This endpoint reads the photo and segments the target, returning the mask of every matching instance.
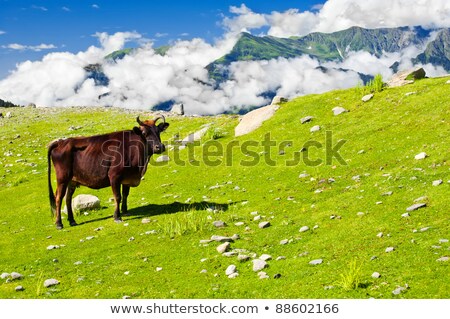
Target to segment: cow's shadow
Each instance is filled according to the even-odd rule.
[[[182,212],[197,211],[206,210],[209,208],[214,210],[227,211],[230,206],[236,204],[236,202],[227,203],[205,202],[207,201],[188,203],[181,203],[176,201],[171,203],[163,204],[150,204],[142,206],[129,209],[127,213],[122,215],[124,220],[129,220],[161,215],[167,215]],[[79,225],[86,224],[101,220],[111,219],[114,217],[111,215],[105,217],[89,220],[79,223]]]

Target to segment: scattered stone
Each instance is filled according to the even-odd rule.
[[[253,271],[256,271],[254,272],[260,271],[268,266],[268,265],[265,261],[258,259],[254,259],[253,261],[252,259],[253,265]]]
[[[377,256],[373,256],[369,259],[372,261],[378,258]]]
[[[320,130],[322,128],[318,125],[316,125],[310,128],[310,132],[316,132]]]
[[[390,191],[383,193],[382,196],[391,196],[393,193],[393,191]]]
[[[184,115],[184,105],[181,103],[176,103],[175,105],[174,103],[170,111],[170,112],[176,115]]]
[[[428,197],[427,196],[423,196],[421,197],[420,197],[414,200],[415,203],[421,202],[425,202],[428,201]]]
[[[227,237],[223,236],[214,235],[210,237],[212,241],[223,242],[233,242],[233,239],[231,237]]]
[[[213,226],[217,228],[221,228],[226,226],[226,223],[222,221],[218,220],[220,221],[215,221],[213,222]]]
[[[237,227],[242,226],[246,223],[242,222],[237,222],[236,221],[235,226],[239,226]]]
[[[402,292],[407,290],[409,288],[408,284],[404,284],[406,285],[403,287],[398,287],[393,291],[391,292],[395,295],[398,295],[402,293]]]
[[[237,268],[236,266],[232,264],[233,265],[229,265],[226,270],[225,273],[228,276],[234,273],[236,273]]]
[[[274,98],[272,100],[271,105],[277,105],[281,103],[287,102],[289,100],[281,96],[274,96]]]
[[[422,232],[424,232],[430,229],[430,227],[424,227],[419,230]]]
[[[47,245],[47,250],[51,250],[58,249],[61,247],[57,245],[49,245],[48,247]]]
[[[374,94],[369,94],[364,96],[363,95],[362,100],[363,102],[367,102],[373,98]]]
[[[435,261],[441,262],[445,262],[449,260],[450,258],[450,257],[446,256],[444,256],[439,258]]]
[[[24,287],[20,285],[16,287],[15,286],[15,291],[24,291]]]
[[[285,245],[289,243],[289,240],[288,239],[284,239],[280,241],[280,245]]]
[[[250,258],[248,255],[240,254],[237,256],[238,261],[242,262],[245,261],[249,260]]]
[[[204,262],[208,260],[207,258],[203,258],[199,261],[202,262]]]
[[[271,278],[267,275],[267,273],[262,271],[257,273],[259,274],[258,275],[260,279],[267,279]]]
[[[307,116],[305,117],[300,120],[302,125],[303,124],[304,124],[311,121],[313,118],[312,116]]]
[[[200,244],[207,244],[213,241],[214,240],[200,240]]]
[[[223,253],[227,251],[230,247],[230,242],[224,242],[223,244],[219,245],[216,249],[218,252],[222,254]]]
[[[357,216],[361,216],[360,217],[364,215],[364,212],[359,212],[358,211]]]
[[[272,259],[272,256],[267,254],[262,254],[259,258],[260,260],[267,261]]]
[[[391,78],[387,83],[388,87],[393,87],[404,86],[404,85],[413,83],[414,81],[415,80],[424,78],[426,74],[425,70],[422,68],[414,68],[416,69],[412,69],[400,71],[393,75]]]
[[[285,260],[286,258],[286,256],[278,256],[276,259],[276,261]]]
[[[269,227],[271,226],[270,222],[267,221],[259,223],[258,227],[262,229],[265,228]]]
[[[418,209],[426,207],[428,205],[425,203],[416,203],[418,204],[414,204],[410,206],[405,210],[408,211],[408,212],[418,210]]]
[[[155,271],[156,269],[156,272],[159,272],[163,270],[163,268],[161,267],[156,267]]]
[[[261,220],[261,216],[259,215],[255,216],[254,216],[253,220],[256,221]]]
[[[410,217],[409,213],[405,213],[400,216],[404,218]]]
[[[416,157],[413,157],[417,160],[422,160],[426,158],[427,157],[429,156],[424,152],[422,152],[420,153],[414,156]]]
[[[393,252],[395,249],[394,247],[387,247],[385,251],[387,253]]]
[[[233,234],[231,238],[235,241],[240,239],[240,235],[236,234]]]
[[[379,238],[382,238],[383,236],[383,232],[379,232],[376,236]]]
[[[82,261],[77,261],[73,264],[76,265],[81,265],[82,263]]]
[[[167,155],[163,155],[159,156],[158,158],[156,158],[155,162],[159,163],[162,162],[166,162],[170,161],[170,157]]]
[[[94,231],[100,231],[104,229],[104,227],[97,227],[99,228],[95,228]]]
[[[239,273],[235,272],[236,273],[233,273],[229,275],[228,274],[228,278],[233,279],[239,276]]]
[[[336,107],[332,109],[333,112],[335,116],[339,115],[343,113],[347,112],[349,111],[342,107]]]
[[[207,270],[205,269],[203,269],[199,272],[202,273],[207,273]]]
[[[9,275],[11,274],[4,272],[6,273],[2,273],[0,276],[1,279],[6,279],[11,276]]]
[[[323,263],[323,259],[316,259],[311,261],[308,263],[311,265],[318,265]]]
[[[432,182],[432,186],[438,186],[442,184],[444,182],[441,180],[436,180]]]
[[[141,221],[142,224],[147,224],[151,222],[151,219],[149,218],[143,218]]]
[[[302,226],[299,231],[300,232],[305,232],[309,230],[309,227],[307,226]]]
[[[75,197],[72,202],[72,206],[74,210],[82,211],[89,210],[97,209],[101,207],[99,198],[93,195],[84,194],[80,194]]]
[[[12,272],[10,275],[11,279],[14,280],[21,279],[23,278],[23,274],[22,276],[21,274],[16,272]]]
[[[235,136],[241,136],[249,133],[253,131],[261,126],[263,122],[271,118],[275,113],[279,106],[275,105],[269,105],[254,110],[244,115],[239,123],[235,128]]]
[[[46,288],[60,284],[60,282],[58,280],[54,279],[48,279],[44,281],[44,287]]]
[[[136,239],[134,237],[130,237],[128,240],[128,242],[134,241]]]
[[[7,112],[5,115],[6,118],[11,118],[12,117],[12,113],[11,112]]]
[[[376,272],[375,272],[371,275],[373,279],[374,278],[380,278],[381,277],[380,273]]]
[[[231,251],[229,252],[224,252],[222,255],[222,256],[227,257],[232,257],[237,255],[237,252]]]
[[[450,241],[447,239],[439,239],[439,243],[442,243],[440,244],[444,243],[448,243]]]

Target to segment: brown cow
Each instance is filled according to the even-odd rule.
[[[114,221],[121,222],[120,207],[121,199],[122,203],[121,209],[123,214],[127,212],[127,199],[130,188],[138,186],[147,168],[148,162],[152,154],[164,152],[165,147],[161,142],[160,135],[169,125],[161,115],[154,120],[147,120],[143,122],[137,117],[138,126],[133,129],[88,137],[79,137],[63,139],[52,142],[48,148],[48,182],[50,203],[53,215],[56,211],[56,228],[60,230],[63,226],[61,219],[61,207],[64,196],[66,197],[68,220],[71,226],[77,225],[74,219],[72,208],[72,197],[76,187],[80,185],[95,189],[111,186],[115,199]],[[51,181],[51,160],[55,168],[57,183],[56,196],[53,192]],[[158,125],[155,124],[160,118],[163,122]],[[122,196],[120,189],[122,185]]]

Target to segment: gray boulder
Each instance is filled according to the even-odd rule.
[[[99,198],[93,195],[84,194],[80,194],[73,198],[72,205],[73,209],[81,211],[97,209],[101,207]]]

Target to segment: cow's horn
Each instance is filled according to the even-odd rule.
[[[158,116],[157,119],[156,117],[154,121],[155,123],[160,119],[162,119],[164,123],[166,122],[165,119],[166,118],[162,115]]]
[[[140,120],[139,115],[136,119],[137,123],[141,126],[142,126],[146,125]]]

